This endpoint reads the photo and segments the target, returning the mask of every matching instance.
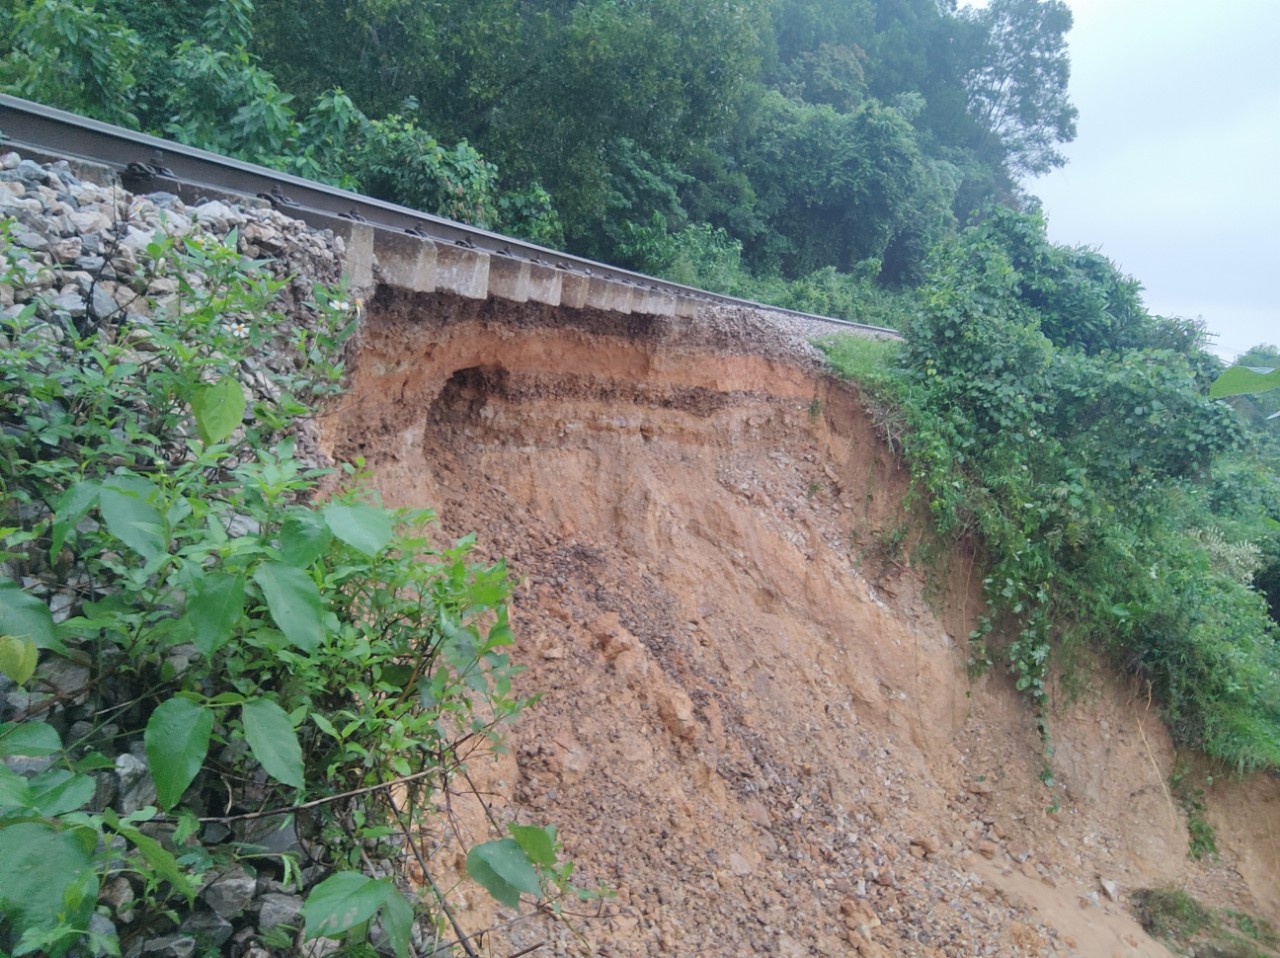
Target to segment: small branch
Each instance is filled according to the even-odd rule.
[[[547,942],[541,942],[528,947],[518,952],[512,954],[507,958],[521,958],[545,946]]]
[[[464,931],[428,869],[428,864],[416,842],[409,826],[404,820],[400,810],[392,801],[388,800],[387,805],[400,828],[422,871],[423,876],[455,933],[459,944],[469,958],[481,958],[471,946],[470,937]]]
[[[201,817],[197,820],[203,823],[215,822],[220,823],[251,820],[287,815],[354,797],[390,789],[437,774],[440,769],[433,768],[390,781],[360,788],[291,806],[234,815]]]

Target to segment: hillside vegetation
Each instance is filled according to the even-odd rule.
[[[914,501],[947,546],[958,542],[978,556],[987,610],[969,644],[970,669],[1009,668],[1036,718],[1047,784],[1054,778],[1050,677],[1081,691],[1099,654],[1146,684],[1178,744],[1205,752],[1216,771],[1280,770],[1280,427],[1273,393],[1209,398],[1221,371],[1200,322],[1149,314],[1136,282],[1095,251],[1054,245],[1022,180],[1060,165],[1076,119],[1066,95],[1068,10],[1062,0],[995,0],[980,12],[933,0],[378,0],[223,0],[16,0],[0,12],[0,89],[689,284],[902,330],[902,343],[833,338],[822,343],[832,365],[857,382],[881,433],[912,473]],[[216,217],[186,236],[147,199],[128,207],[146,226],[95,229],[102,254],[57,259],[31,230],[52,229],[61,186],[110,225],[116,199],[15,157],[1,175],[13,196],[0,240],[4,387],[0,392],[0,666],[9,702],[0,734],[0,851],[21,865],[0,876],[0,948],[19,953],[103,953],[175,923],[223,870],[262,856],[281,885],[310,892],[290,918],[306,937],[370,938],[401,955],[454,935],[444,894],[420,928],[386,870],[405,861],[433,800],[527,703],[512,692],[505,565],[473,563],[469,538],[440,551],[421,530],[430,514],[383,510],[354,458],[326,506],[310,502],[322,479],[291,440],[307,436],[313,401],[337,391],[353,307],[333,274],[288,286],[288,265],[242,258],[244,238]],[[508,906],[595,894],[573,887],[554,828],[495,821],[464,870]],[[300,825],[287,854],[208,835],[266,811]],[[133,761],[150,770],[156,791],[130,808],[95,791]],[[1191,821],[1193,854],[1213,850],[1193,779],[1171,783]],[[1280,364],[1275,346],[1259,345],[1243,361],[1264,370]],[[134,901],[95,911],[124,873]],[[885,533],[877,552],[898,563],[906,529]],[[78,710],[75,724],[45,722],[67,699]]]
[[[1151,678],[1182,738],[1244,769],[1280,760],[1275,632],[1254,582],[1277,586],[1275,458],[1248,454],[1246,436],[1265,442],[1276,423],[1245,423],[1203,398],[1217,368],[1197,323],[1148,316],[1135,283],[1098,254],[1050,245],[1017,179],[1064,163],[1057,147],[1074,137],[1075,112],[1066,98],[1068,9],[1060,0],[996,0],[982,11],[941,7],[932,0],[654,0],[647,2],[317,3],[22,0],[0,21],[7,90],[672,278],[801,309],[904,328],[903,442],[943,530],[977,534],[990,552],[992,621],[1017,620],[1010,659],[1027,691],[1038,701],[1055,644],[1088,638]]]

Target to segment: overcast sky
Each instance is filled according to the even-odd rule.
[[[1229,360],[1261,341],[1280,345],[1280,0],[1067,0],[1075,17],[1069,40],[1072,66],[1071,99],[1080,112],[1077,139],[1066,147],[1067,167],[1026,184],[1043,201],[1052,240],[1096,248],[1144,285],[1147,308],[1157,314],[1203,318],[1217,338],[1215,350]]]

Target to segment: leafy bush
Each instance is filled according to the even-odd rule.
[[[348,148],[362,190],[372,195],[484,227],[492,225],[496,207],[497,169],[464,141],[449,151],[426,131],[399,116],[393,115],[383,120],[372,120],[361,124],[359,137]]]
[[[889,418],[940,532],[976,538],[985,550],[987,614],[974,636],[973,664],[989,663],[988,639],[1011,635],[1003,650],[1018,684],[1036,705],[1042,732],[1053,649],[1084,641],[1145,677],[1161,696],[1173,735],[1240,769],[1280,766],[1280,646],[1263,597],[1249,587],[1239,562],[1220,561],[1228,554],[1244,559],[1252,552],[1238,514],[1214,512],[1215,464],[1238,449],[1241,433],[1230,409],[1205,397],[1204,354],[1192,339],[1179,350],[1166,348],[1168,325],[1128,306],[1113,313],[1123,281],[1107,272],[1063,271],[1069,253],[1047,243],[1040,219],[1005,213],[969,231],[936,258],[918,317],[908,324],[896,375],[879,376],[872,390],[899,410]],[[1232,497],[1241,504],[1259,497],[1240,488]]]
[[[90,927],[99,890],[113,876],[126,876],[137,895],[129,927],[161,934],[217,867],[272,858],[264,849],[212,837],[207,827],[263,818],[279,827],[290,818],[322,876],[305,905],[306,937],[365,935],[375,914],[394,952],[407,955],[415,910],[389,880],[358,873],[370,863],[421,854],[414,832],[469,755],[487,749],[527,702],[513,693],[506,567],[470,562],[471,537],[441,550],[426,535],[430,512],[384,509],[362,483],[358,463],[316,503],[322,472],[304,466],[294,444],[310,402],[336,389],[343,373],[336,355],[351,325],[340,291],[316,288],[310,326],[289,327],[272,304],[280,287],[254,263],[242,263],[233,233],[225,244],[155,240],[141,256],[137,288],[164,277],[179,291],[172,304],[150,304],[149,319],[105,317],[59,326],[31,303],[4,319],[0,438],[0,669],[21,685],[40,690],[61,661],[82,670],[83,681],[64,695],[77,704],[75,734],[40,718],[51,698],[0,726],[0,757],[41,757],[38,772],[0,763],[0,946],[14,954],[68,954],[82,947],[118,954],[116,941]],[[472,874],[504,901],[568,889],[569,866],[558,863],[554,830],[525,827],[476,849]],[[127,809],[98,797],[119,744],[141,741],[154,787],[154,804]],[[8,247],[1,283],[21,287],[25,266]],[[296,880],[301,863],[286,855],[271,866],[284,881]],[[60,601],[57,616],[33,584]]]
[[[253,4],[247,0],[228,0],[208,6],[199,29],[200,41],[186,39],[143,58],[140,36],[120,20],[78,0],[22,0],[12,13],[0,13],[0,48],[9,52],[0,62],[0,90],[131,127],[147,126],[149,130],[180,142],[326,182],[481,227],[500,229],[545,245],[563,244],[563,228],[550,196],[537,182],[509,191],[499,188],[498,169],[463,139],[449,149],[415,121],[399,115],[370,119],[339,89],[326,90],[306,110],[251,53]],[[412,98],[404,106],[417,111]]]
[[[741,244],[730,238],[726,232],[703,223],[689,225],[675,232],[670,231],[665,217],[656,211],[647,223],[624,222],[619,231],[617,251],[624,261],[640,271],[686,285],[725,292],[740,288],[746,280],[740,264]]]

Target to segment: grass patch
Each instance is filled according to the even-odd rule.
[[[823,337],[815,341],[815,345],[825,354],[829,363],[844,377],[866,385],[875,385],[893,376],[900,363],[901,343],[895,340],[841,333]]]
[[[1267,921],[1234,910],[1216,911],[1207,907],[1183,891],[1172,888],[1136,890],[1131,897],[1135,916],[1148,934],[1162,941],[1177,953],[1198,958],[1275,958],[1280,947],[1280,936]]]

